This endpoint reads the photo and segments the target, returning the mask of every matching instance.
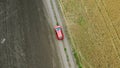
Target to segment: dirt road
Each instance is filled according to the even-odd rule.
[[[45,15],[46,14],[44,10],[45,10],[43,4],[42,0],[0,0],[0,68],[62,68],[59,66],[61,66],[57,55],[55,46],[54,46],[53,40],[48,23],[48,21]]]
[[[51,20],[50,24],[52,24],[52,28],[53,27],[57,25],[57,23],[61,26],[63,27],[63,32],[65,36],[63,41],[58,41],[60,40],[55,41],[58,43],[56,43],[58,48],[57,50],[59,55],[61,55],[59,57],[61,61],[62,65],[62,68],[77,68],[77,66],[74,58],[73,55],[72,51],[71,46],[68,41],[67,36],[65,33],[65,31],[63,25],[63,21],[64,23],[62,16],[60,16],[60,12],[58,8],[59,8],[57,4],[57,1],[55,0],[45,0],[44,4],[45,3],[47,4],[45,6],[48,12],[49,16]],[[65,48],[66,50],[67,51],[64,50]]]

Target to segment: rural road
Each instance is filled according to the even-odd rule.
[[[57,43],[58,41],[57,45],[59,45],[56,47],[59,47],[58,52],[58,54],[62,55],[59,57],[61,61],[62,65],[63,63],[62,68],[77,68],[77,66],[74,58],[73,55],[71,47],[66,36],[64,28],[63,27],[63,32],[65,36],[63,41],[59,41],[58,39]],[[58,8],[57,1],[55,0],[44,0],[44,3],[47,10],[48,14],[51,19],[51,22],[48,24],[52,24],[52,28],[53,27],[57,25],[58,22],[60,26],[63,26],[62,22],[63,23],[64,22],[62,16],[61,18],[60,13]],[[66,51],[63,50],[66,49]]]
[[[53,26],[55,26],[57,21],[62,27],[62,21],[57,8],[56,1],[54,0],[0,0],[0,68],[77,68],[72,54],[71,48],[68,41],[67,40],[65,32],[64,32],[65,36],[65,39],[62,41],[58,41],[55,37],[55,35],[53,31]],[[65,53],[64,48],[66,48],[67,49]],[[67,53],[68,57],[66,55]],[[69,61],[66,60],[70,59],[69,60]],[[64,31],[64,27],[63,30]]]

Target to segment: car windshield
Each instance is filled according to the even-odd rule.
[[[61,28],[56,28],[57,31],[61,30]]]

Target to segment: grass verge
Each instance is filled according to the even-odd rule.
[[[74,56],[76,60],[76,62],[78,66],[78,68],[82,68],[82,64],[80,62],[78,55],[78,54],[74,49],[73,54],[74,52]]]

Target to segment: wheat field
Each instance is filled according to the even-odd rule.
[[[76,50],[79,56],[79,59],[81,63],[83,68],[120,68],[120,0],[59,0],[59,1],[62,6],[63,12],[65,16],[66,20],[66,25],[72,40],[73,40],[74,45],[73,46]]]

